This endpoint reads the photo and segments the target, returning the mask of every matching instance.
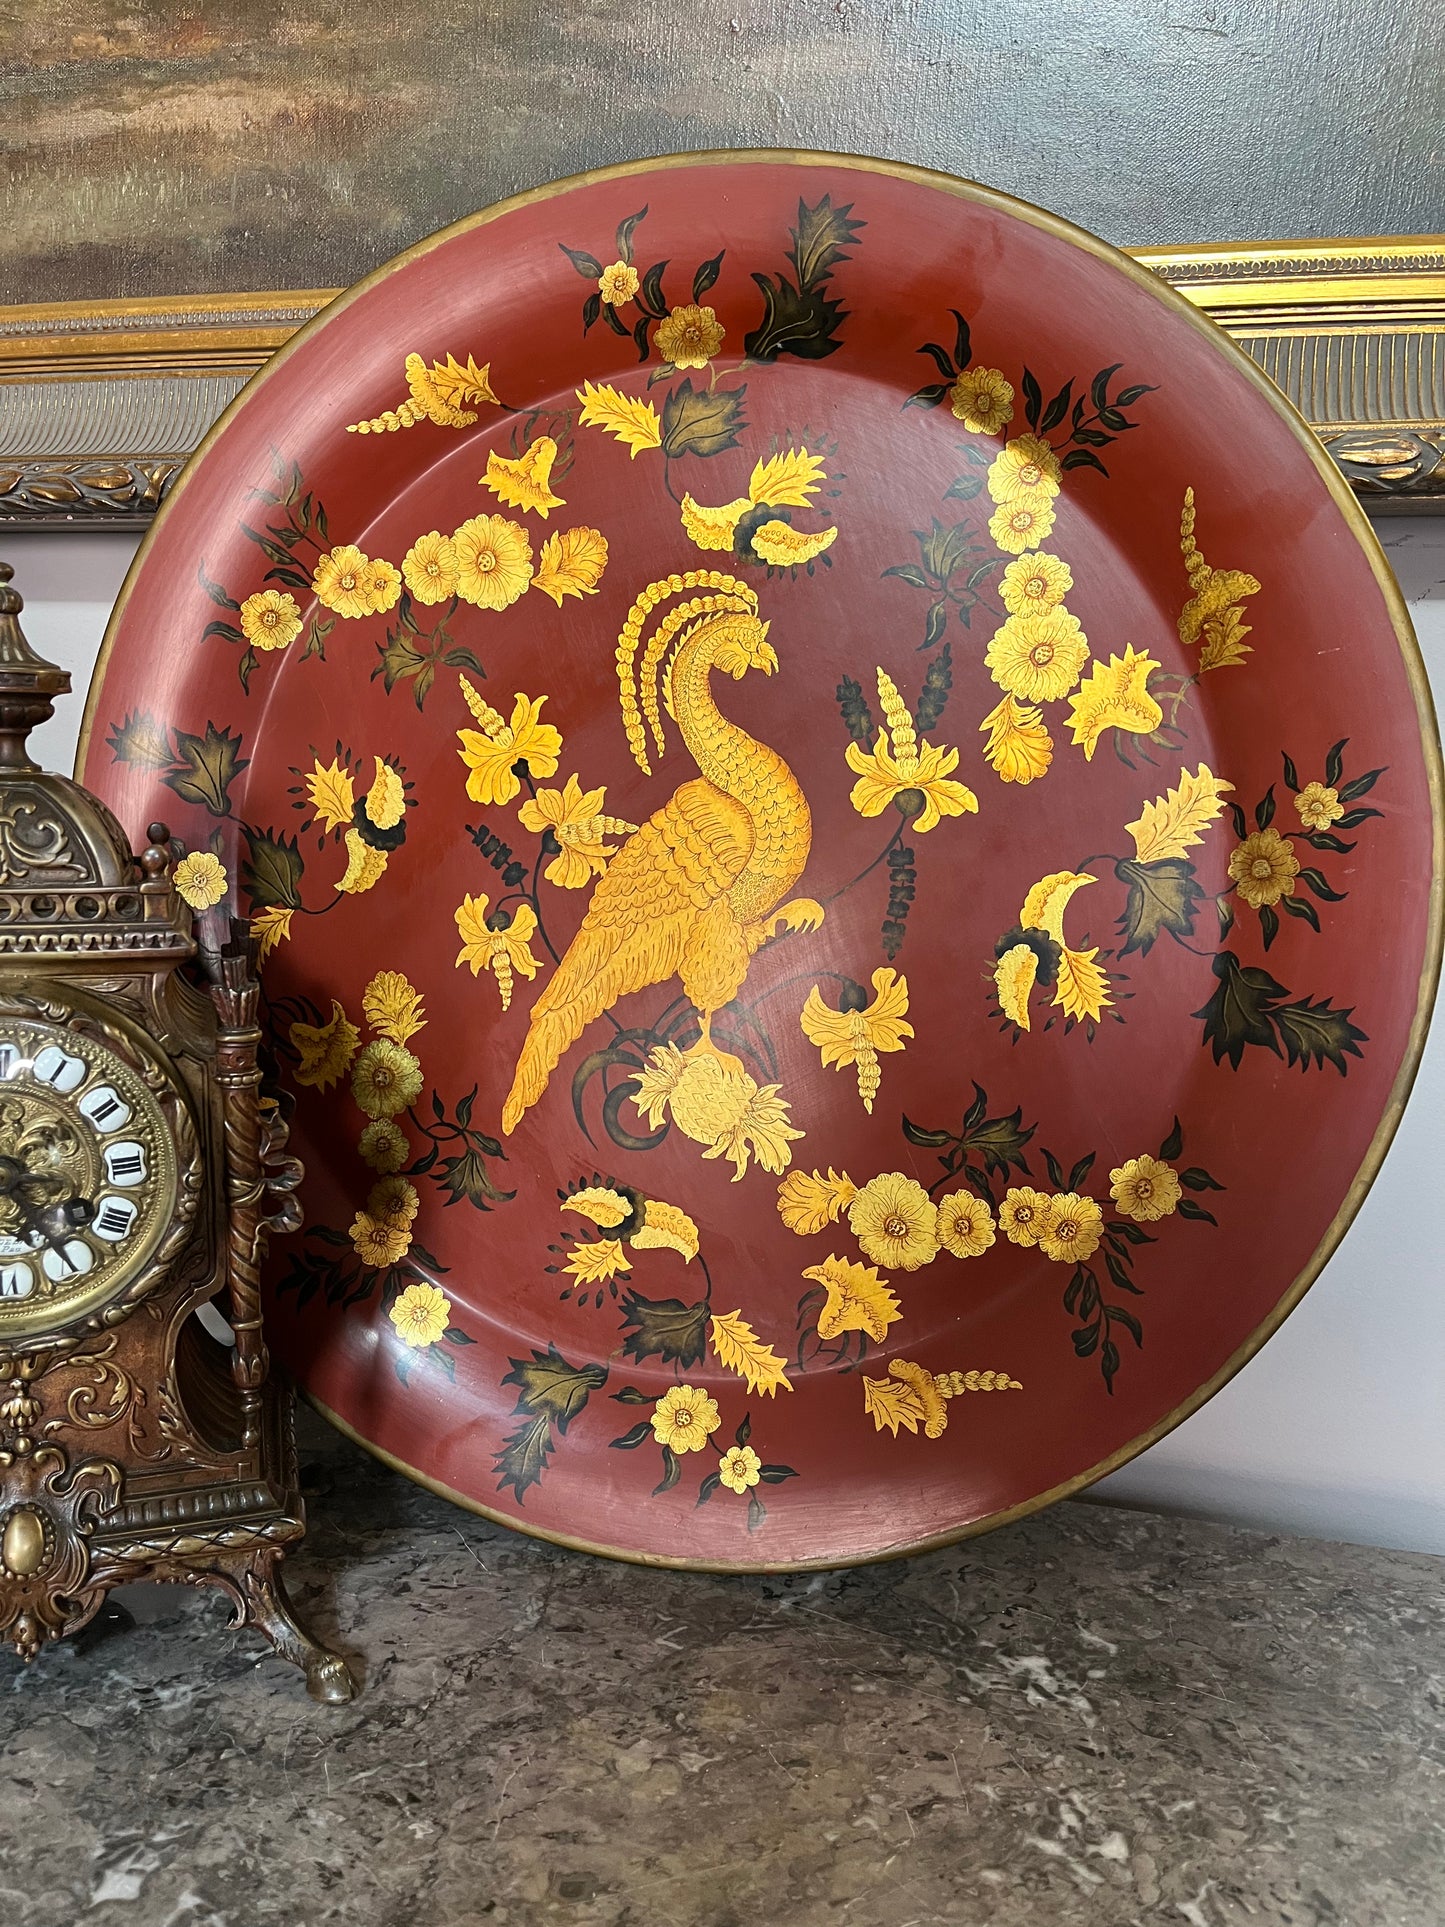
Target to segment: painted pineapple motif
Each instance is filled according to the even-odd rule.
[[[825,912],[813,898],[787,898],[806,865],[811,845],[811,812],[797,779],[779,754],[727,719],[714,701],[710,679],[715,669],[739,679],[753,668],[771,676],[778,663],[752,589],[716,571],[689,571],[650,584],[634,603],[616,645],[621,713],[630,749],[641,770],[651,775],[646,731],[665,755],[664,704],[698,770],[620,848],[595,888],[584,922],[537,1001],[501,1119],[508,1134],[544,1092],[554,1067],[585,1028],[624,995],[678,977],[701,1018],[701,1036],[684,1057],[711,1057],[726,1071],[744,1076],[742,1065],[710,1040],[711,1018],[738,994],[755,951],[779,929],[817,929]],[[647,638],[638,674],[635,661],[648,619],[664,600],[702,589],[664,615]]]

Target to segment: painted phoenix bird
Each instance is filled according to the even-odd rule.
[[[711,1019],[740,991],[755,951],[780,928],[811,931],[823,921],[823,906],[809,897],[788,898],[811,853],[811,816],[803,791],[782,756],[726,718],[715,702],[710,681],[714,669],[739,680],[752,668],[771,676],[778,664],[751,588],[726,574],[700,569],[651,583],[633,604],[615,650],[622,717],[632,756],[649,776],[648,727],[661,757],[667,750],[661,709],[664,704],[700,774],[682,785],[623,844],[596,885],[584,921],[535,1004],[501,1121],[508,1134],[543,1093],[558,1061],[586,1027],[625,995],[677,977],[700,1015],[701,1036],[687,1055],[711,1054],[730,1068],[742,1068],[710,1039]],[[661,617],[647,640],[638,674],[635,661],[648,619],[660,604],[680,594],[690,597]]]

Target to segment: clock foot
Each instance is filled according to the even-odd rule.
[[[273,1547],[239,1574],[234,1595],[237,1605],[236,1624],[250,1626],[265,1636],[279,1656],[304,1672],[308,1694],[321,1703],[343,1704],[355,1697],[355,1684],[345,1660],[324,1646],[301,1626],[280,1571],[277,1551]]]

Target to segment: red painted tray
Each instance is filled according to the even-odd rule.
[[[272,1255],[271,1342],[310,1396],[377,1452],[506,1523],[622,1556],[710,1565],[834,1564],[932,1544],[1044,1504],[1124,1460],[1201,1403],[1278,1325],[1335,1245],[1384,1154],[1417,1060],[1438,957],[1439,750],[1409,622],[1365,521],[1311,435],[1245,357],[1152,276],[1060,221],[976,187],[878,162],[759,153],[654,162],[530,193],[425,242],[333,304],[248,386],[174,490],[124,590],[92,697],[81,771],[135,832],[159,814],[187,843],[182,882],[200,906],[224,892],[263,932],[268,1033],[298,1105],[308,1229]]]

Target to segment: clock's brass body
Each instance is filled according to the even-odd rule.
[[[138,860],[110,812],[71,780],[39,770],[26,752],[26,735],[69,687],[69,674],[39,659],[24,640],[9,567],[0,563],[0,1632],[24,1658],[88,1623],[113,1585],[155,1579],[219,1586],[324,1700],[351,1696],[346,1666],[298,1628],[284,1590],[279,1562],[303,1532],[288,1395],[269,1374],[258,1300],[258,1265],[269,1231],[295,1228],[299,1166],[285,1155],[285,1121],[261,1093],[253,947],[244,926],[210,917],[199,937],[171,881],[171,850],[159,824]]]

